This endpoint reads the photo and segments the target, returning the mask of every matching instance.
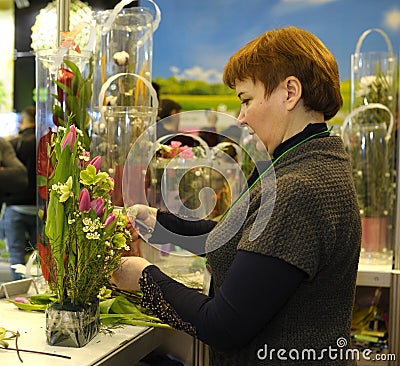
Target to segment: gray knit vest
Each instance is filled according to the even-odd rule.
[[[210,348],[210,361],[212,366],[283,365],[356,365],[349,354],[345,355],[347,348],[343,343],[350,344],[350,328],[361,239],[361,228],[359,212],[349,159],[339,136],[313,139],[288,152],[277,162],[268,174],[264,184],[260,181],[251,189],[249,199],[244,199],[233,207],[226,219],[219,223],[209,236],[206,245],[213,278],[214,291],[217,292],[223,281],[237,251],[244,250],[263,254],[281,259],[304,271],[307,277],[285,305],[263,329],[247,346],[232,352],[222,352]],[[260,207],[266,218],[261,231],[254,233]],[[281,360],[276,353],[270,354],[271,349],[287,351],[281,354],[286,360]],[[327,352],[337,348],[337,358]],[[313,362],[313,357],[323,357]],[[242,226],[238,227],[238,222],[243,222]]]

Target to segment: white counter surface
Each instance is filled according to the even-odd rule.
[[[81,348],[75,348],[51,346],[46,343],[45,326],[45,314],[38,312],[28,312],[20,310],[13,304],[4,299],[0,299],[0,327],[19,332],[18,349],[40,351],[58,355],[70,356],[70,359],[24,352],[20,352],[23,363],[18,359],[16,351],[0,349],[0,364],[6,366],[22,365],[26,366],[77,366],[100,365],[131,365],[139,360],[162,343],[162,339],[167,336],[168,330],[131,326],[127,325],[113,330],[112,335],[100,333],[85,346]],[[10,347],[15,348],[15,340],[8,341]]]

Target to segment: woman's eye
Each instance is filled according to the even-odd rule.
[[[250,99],[242,99],[241,102],[241,104],[247,105]]]

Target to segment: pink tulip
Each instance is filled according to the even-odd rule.
[[[79,203],[78,207],[79,211],[85,212],[89,212],[91,207],[90,196],[89,192],[85,187],[81,192],[79,198]]]
[[[113,213],[109,213],[111,214],[108,214],[104,222],[105,227],[108,227],[116,218],[114,214]]]
[[[88,164],[89,165],[93,165],[96,169],[96,173],[98,173],[100,169],[102,161],[102,160],[101,156],[97,156],[93,158]]]
[[[61,147],[63,151],[67,145],[69,145],[71,149],[72,150],[73,150],[76,139],[76,129],[75,125],[71,125],[70,128],[70,130],[64,138],[64,139]]]
[[[104,199],[102,198],[94,198],[90,203],[90,205],[91,207],[98,217],[99,217],[103,216],[105,209],[104,204]]]

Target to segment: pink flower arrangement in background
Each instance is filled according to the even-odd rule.
[[[183,144],[179,141],[173,141],[175,140],[171,141],[169,145],[161,145],[159,151],[159,156],[166,159],[170,159],[174,158],[178,156],[181,158],[186,159],[193,159],[194,157],[193,149],[190,147],[186,145],[181,145]]]

